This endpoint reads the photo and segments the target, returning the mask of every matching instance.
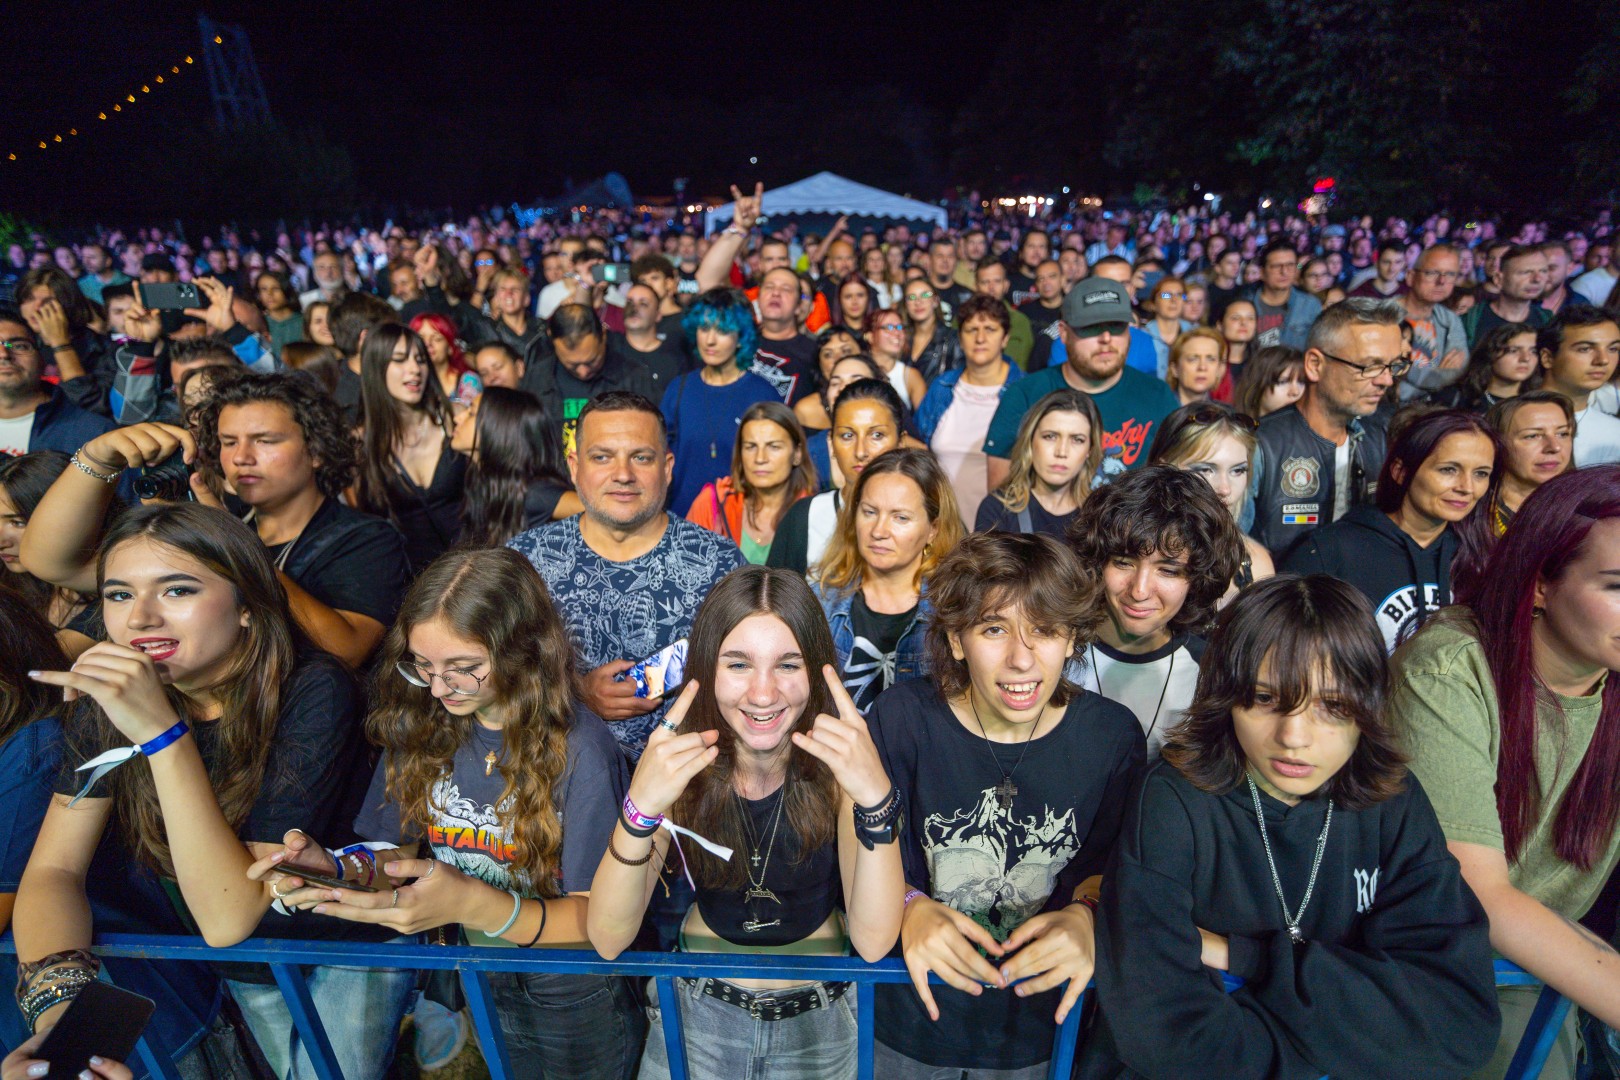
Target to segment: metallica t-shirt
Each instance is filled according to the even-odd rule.
[[[1180,404],[1174,391],[1163,381],[1126,366],[1116,384],[1105,391],[1091,395],[1098,408],[1105,430],[1103,434],[1104,456],[1099,478],[1105,480],[1146,463],[1148,449],[1155,426]],[[1048,393],[1069,387],[1064,375],[1064,365],[1036,371],[1006,387],[993,418],[984,443],[984,453],[990,457],[1009,459],[1023,416]]]
[[[1079,883],[1103,871],[1116,839],[1129,791],[1145,760],[1143,731],[1128,708],[1086,691],[1076,693],[1055,729],[1029,743],[992,743],[960,724],[932,679],[901,682],[881,695],[867,715],[871,732],[891,780],[907,798],[901,847],[906,882],[978,922],[999,942],[1034,915],[1066,907]],[[876,1037],[887,1046],[923,1064],[956,1068],[1019,1069],[1044,1061],[1050,1055],[1059,990],[1023,997],[990,988],[977,998],[943,985],[932,987],[941,1021],[932,1023],[911,986],[893,984],[876,987]],[[1010,775],[1011,793],[1006,807],[997,796]]]

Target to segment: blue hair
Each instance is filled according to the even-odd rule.
[[[752,364],[756,354],[758,335],[751,303],[742,291],[727,287],[716,287],[698,296],[683,318],[683,330],[692,356],[699,356],[696,337],[700,328],[715,327],[723,334],[736,336],[738,342],[735,361],[738,368],[746,371]]]

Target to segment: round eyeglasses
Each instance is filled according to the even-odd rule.
[[[474,675],[471,669],[449,669],[442,673],[432,672],[423,666],[400,660],[396,665],[396,669],[407,682],[419,687],[430,688],[434,677],[442,680],[450,693],[460,696],[472,696],[478,693],[486,676]]]

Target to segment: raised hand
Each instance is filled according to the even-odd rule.
[[[980,947],[999,959],[1006,951],[985,928],[967,916],[926,896],[913,900],[906,910],[901,931],[902,954],[917,993],[933,1021],[939,1020],[939,1011],[928,982],[929,973],[936,974],[950,986],[974,996],[982,994],[985,984],[1003,989],[1007,984],[1002,974],[975,948]]]
[[[891,785],[866,723],[831,665],[824,665],[822,672],[834,699],[838,715],[819,714],[808,731],[794,731],[791,735],[794,745],[825,763],[842,789],[857,806],[876,807],[889,795]]]
[[[734,210],[734,225],[745,231],[752,229],[761,215],[763,188],[762,182],[757,182],[753,196],[745,196],[735,184],[730,187],[735,201]]]
[[[162,320],[161,311],[145,308],[141,292],[141,286],[137,281],[134,285],[134,301],[125,314],[125,332],[131,339],[149,343],[154,343],[162,337]]]
[[[174,726],[179,718],[170,704],[152,658],[141,650],[109,642],[98,642],[78,657],[69,671],[30,671],[30,677],[39,682],[64,687],[74,695],[86,694],[94,698],[120,733],[135,744],[147,742]]]
[[[690,781],[717,758],[719,732],[715,730],[677,734],[668,727],[679,728],[697,695],[699,683],[690,680],[666,714],[665,720],[652,731],[629,785],[629,797],[642,814],[652,817],[664,813],[676,802]]]
[[[1009,935],[1004,945],[1006,952],[1015,954],[1000,968],[1007,985],[1024,979],[1013,990],[1020,996],[1028,996],[1068,984],[1055,1015],[1056,1023],[1062,1024],[1092,977],[1095,965],[1094,917],[1090,909],[1073,905],[1057,911],[1034,915]]]
[[[192,434],[184,428],[157,422],[148,422],[115,429],[105,433],[85,444],[80,453],[87,463],[100,469],[110,471],[159,464],[177,451],[183,451],[183,459],[189,464],[196,462],[196,447]]]
[[[59,300],[51,297],[40,302],[37,309],[38,333],[46,346],[53,348],[71,343],[71,330],[65,310]]]
[[[435,287],[439,284],[438,250],[434,245],[424,242],[412,257],[422,288]]]
[[[232,307],[235,292],[215,278],[204,276],[196,279],[195,284],[208,302],[207,308],[185,309],[184,314],[203,321],[212,333],[225,334],[237,323]]]

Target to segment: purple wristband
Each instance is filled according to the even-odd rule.
[[[648,831],[656,830],[664,820],[663,815],[649,816],[642,814],[638,809],[627,793],[622,808],[627,821],[634,829]]]

